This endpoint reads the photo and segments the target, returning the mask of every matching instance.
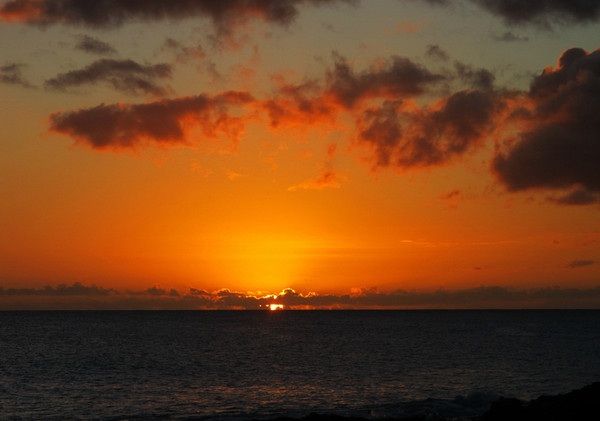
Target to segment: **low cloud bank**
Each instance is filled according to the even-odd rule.
[[[573,288],[553,287],[534,289],[518,289],[496,286],[485,286],[456,290],[416,291],[398,290],[391,292],[381,292],[371,289],[353,288],[349,294],[337,294],[301,293],[288,288],[277,294],[239,292],[223,289],[212,292],[191,288],[185,293],[156,286],[140,291],[123,291],[95,286],[85,286],[79,283],[71,285],[47,286],[40,288],[0,288],[0,310],[233,310],[251,310],[268,309],[271,304],[280,304],[285,309],[429,309],[502,309],[529,308],[533,309],[556,308],[600,308],[600,286],[589,288]]]

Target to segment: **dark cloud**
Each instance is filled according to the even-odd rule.
[[[102,0],[92,1],[70,0],[8,0],[0,8],[0,19],[8,21],[17,21],[47,25],[59,24],[83,25],[97,28],[118,26],[128,22],[145,22],[166,19],[178,20],[203,17],[211,20],[220,31],[229,32],[234,24],[255,18],[281,25],[288,25],[296,19],[300,8],[305,5],[319,6],[343,3],[350,4],[358,3],[359,0],[177,0],[166,1],[158,0]],[[469,0],[492,14],[502,17],[508,24],[524,24],[531,23],[548,26],[553,23],[572,22],[583,23],[597,21],[600,15],[600,4],[593,0],[544,0],[526,1],[504,0]],[[454,2],[446,0],[425,0],[428,4],[449,6]]]
[[[402,102],[392,102],[388,101],[379,107],[374,107],[365,111],[358,123],[360,129],[359,136],[359,141],[368,144],[373,150],[375,157],[375,166],[380,167],[386,167],[393,163],[394,157],[399,149],[406,156],[406,148],[412,144],[411,139],[406,139],[402,126],[403,121],[401,112],[398,108],[402,106]],[[409,154],[414,156],[416,154],[410,151]]]
[[[581,267],[588,266],[595,264],[596,262],[592,260],[575,260],[566,265],[566,267],[571,268],[577,268]]]
[[[38,296],[71,296],[75,295],[88,296],[105,296],[113,294],[117,294],[117,291],[111,288],[108,289],[94,285],[90,286],[85,286],[78,282],[77,282],[72,285],[61,284],[55,287],[51,286],[47,286],[38,289],[34,288],[11,288],[5,289],[0,287],[0,295],[20,296],[21,295],[29,296],[33,295]]]
[[[511,25],[519,25],[532,24],[547,28],[551,28],[552,24],[573,23],[583,23],[596,22],[600,17],[600,3],[595,0],[531,0],[527,1],[513,0],[468,0],[491,13],[504,19],[505,22]],[[423,0],[431,5],[451,6],[457,2],[449,0]]]
[[[242,118],[233,116],[228,113],[228,107],[249,103],[253,100],[249,94],[242,92],[227,92],[213,97],[200,95],[140,104],[118,104],[108,105],[102,104],[96,107],[77,111],[54,113],[50,117],[52,131],[68,135],[97,149],[110,148],[131,148],[142,142],[150,141],[164,144],[187,143],[186,132],[198,127],[206,138],[214,138],[223,135],[236,141],[243,128]]]
[[[503,17],[505,21],[511,24],[517,24],[534,23],[544,25],[556,22],[578,22],[583,23],[597,21],[600,16],[600,2],[593,0],[532,0],[528,1],[510,0],[469,0],[494,14]]]
[[[456,61],[455,66],[459,79],[476,89],[487,90],[493,89],[495,77],[491,72],[486,69],[481,68],[475,69],[468,65]]]
[[[95,84],[101,82],[105,82],[109,84],[115,89],[128,94],[145,94],[162,95],[166,93],[166,89],[157,80],[171,77],[171,66],[163,63],[154,65],[141,65],[134,61],[126,60],[100,59],[82,69],[70,71],[59,75],[45,82],[46,87],[59,90],[65,90],[69,88],[89,84]]]
[[[429,85],[443,80],[444,76],[431,72],[419,64],[413,63],[410,59],[396,56],[391,57],[383,66],[375,66],[368,70],[356,74],[344,57],[334,53],[334,68],[328,72],[326,80],[327,86],[327,94],[333,96],[337,102],[347,108],[352,108],[358,101],[375,98],[390,98],[397,99],[405,97],[412,97],[424,93]]]
[[[493,35],[493,37],[496,41],[507,42],[526,42],[530,39],[529,38],[524,36],[519,36],[511,32],[508,31],[501,35]]]
[[[120,25],[130,21],[151,21],[165,19],[187,19],[201,17],[210,19],[219,28],[224,30],[233,23],[256,17],[282,25],[287,25],[295,19],[299,12],[299,7],[305,5],[317,6],[341,3],[353,3],[353,0],[220,0],[127,0],[98,0],[92,1],[70,0],[9,0],[0,7],[0,19],[43,24],[67,24],[84,25],[92,27],[108,27]]]
[[[4,66],[0,66],[0,83],[24,86],[25,87],[31,87],[28,81],[23,77],[22,72],[22,68],[26,67],[26,65],[17,63],[12,63]]]
[[[457,92],[444,100],[439,108],[419,110],[404,109],[404,102],[386,102],[381,106],[367,109],[359,121],[359,141],[370,145],[376,155],[376,166],[394,166],[403,168],[444,164],[452,159],[461,155],[475,147],[493,129],[492,124],[496,113],[502,104],[495,93],[474,90]]]
[[[600,100],[600,49],[590,53],[578,48],[573,48],[563,52],[556,69],[547,69],[540,75],[534,79],[526,98],[527,105],[515,114],[515,118],[520,120],[523,127],[517,141],[495,157],[493,167],[499,178],[511,192],[535,188],[556,189],[566,189],[575,188],[575,191],[560,201],[564,204],[596,203],[593,199],[600,190]]]
[[[166,293],[167,293],[165,289],[156,286],[149,288],[142,292],[149,295],[153,295],[157,296],[166,295]]]
[[[178,291],[174,289],[168,291],[160,286],[154,286],[141,291],[127,291],[126,293],[130,295],[152,296],[157,297],[165,296],[174,297],[179,297],[180,295]]]
[[[116,53],[116,51],[111,45],[107,43],[87,35],[83,35],[75,47],[77,49],[89,53],[100,55],[108,55]]]
[[[428,45],[427,48],[425,55],[428,57],[439,60],[443,61],[447,61],[449,58],[448,54],[440,47],[437,45]]]

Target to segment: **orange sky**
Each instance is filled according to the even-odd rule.
[[[600,52],[597,48],[598,6],[576,11],[567,4],[547,1],[541,9],[510,9],[470,0],[439,6],[427,1],[382,1],[375,9],[370,2],[323,1],[232,2],[229,9],[201,0],[190,2],[186,14],[151,1],[126,9],[117,1],[100,14],[71,0],[0,0],[0,287],[0,308],[254,308],[268,301],[253,299],[293,288],[295,295],[281,294],[287,307],[597,307],[600,303],[600,171],[600,93]],[[239,306],[217,291],[224,288],[239,294]]]

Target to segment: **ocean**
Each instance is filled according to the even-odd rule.
[[[600,380],[600,311],[551,310],[547,311],[428,311],[212,311],[0,312],[0,419],[163,420],[233,420],[270,419],[281,416],[300,417],[313,413],[363,417],[368,419],[399,418],[433,413],[451,417],[481,414],[499,396],[531,399],[541,395],[564,393]]]

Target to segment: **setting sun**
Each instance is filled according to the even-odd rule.
[[[269,308],[271,311],[282,310],[284,306],[280,304],[271,304],[270,303]]]

